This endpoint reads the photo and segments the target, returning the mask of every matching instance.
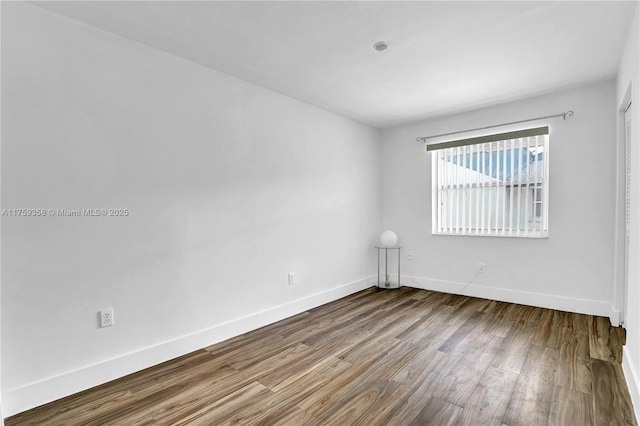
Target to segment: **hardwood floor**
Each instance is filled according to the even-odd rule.
[[[403,287],[397,290],[369,289],[265,327],[106,384],[11,417],[4,422],[8,425],[219,425],[223,424],[306,425],[538,425],[637,425],[620,364],[625,333],[602,318]]]

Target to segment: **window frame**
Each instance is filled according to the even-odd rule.
[[[441,236],[453,235],[460,236],[477,236],[544,239],[549,237],[549,196],[550,190],[549,167],[549,139],[550,135],[549,127],[545,126],[460,140],[427,145],[427,151],[431,151],[432,192],[432,235]],[[524,181],[520,169],[518,180],[506,180],[503,173],[502,181],[498,176],[494,182],[492,172],[487,182],[484,161],[486,153],[505,156],[500,160],[506,164],[500,167],[506,167],[507,157],[503,152],[522,150],[525,146],[527,150],[535,149],[533,155],[537,156],[542,152],[542,162],[541,171],[535,173],[534,182]],[[443,184],[440,179],[438,163],[442,158],[439,150],[456,148],[456,156],[464,156],[475,162],[476,172],[482,175],[482,180],[470,183],[456,177],[456,183]],[[456,224],[448,227],[443,226],[441,215],[445,209],[442,199],[445,186],[449,192],[453,187],[455,194],[469,200],[474,210],[468,215],[469,221],[468,227],[459,223],[460,213],[456,213]],[[485,188],[504,188],[504,199],[501,210],[503,217],[500,227],[497,212],[494,227],[491,209],[485,219],[486,210],[480,210],[478,201],[487,196],[491,199],[492,195],[485,195]],[[531,196],[524,196],[526,205],[522,205],[522,195],[518,195],[518,206],[515,211],[512,202],[513,188],[521,188],[528,185],[527,191],[533,191]],[[472,189],[482,189],[482,196],[477,195],[475,207],[471,196],[463,192]],[[487,151],[487,144],[495,144],[499,147],[502,142],[502,148]],[[461,168],[465,167],[464,160],[456,159],[454,164]],[[483,171],[479,172],[482,152]],[[529,209],[528,213],[521,220],[524,209]],[[526,224],[527,220],[534,225],[532,230]],[[453,217],[449,216],[448,224],[453,225]],[[530,143],[532,137],[536,138],[533,147]],[[474,214],[477,223],[472,227]],[[504,219],[508,212],[510,220]],[[525,139],[528,145],[521,145]],[[540,215],[536,215],[539,205]],[[456,204],[456,208],[460,210],[460,205]],[[513,163],[510,171],[514,172]],[[477,219],[482,216],[482,223]],[[518,223],[514,229],[514,221]],[[541,152],[537,147],[543,147]],[[452,209],[453,203],[448,203]],[[462,153],[458,150],[463,147]]]

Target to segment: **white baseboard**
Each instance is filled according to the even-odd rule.
[[[623,353],[622,366],[634,409],[636,420],[640,420],[640,377],[637,369],[633,362],[626,346],[623,346]]]
[[[610,309],[610,313],[609,317],[610,319],[611,325],[615,327],[619,327],[620,326],[621,312],[614,307],[611,303]]]
[[[39,381],[4,391],[2,396],[2,400],[5,416],[8,417],[38,406],[90,388],[144,369],[275,322],[373,286],[375,276],[370,276],[359,280],[345,284],[290,302],[225,323],[149,347],[140,349],[124,355]]]
[[[472,284],[465,287],[465,283],[463,283],[410,276],[401,276],[402,285],[423,289],[482,298],[539,307],[586,314],[609,317],[613,325],[613,320],[618,320],[609,301],[604,301],[585,299],[579,299],[540,293],[515,290]]]

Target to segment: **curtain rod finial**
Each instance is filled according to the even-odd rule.
[[[572,110],[570,110],[568,111],[563,114],[563,119],[566,120],[566,118],[571,117],[574,115],[574,111]]]

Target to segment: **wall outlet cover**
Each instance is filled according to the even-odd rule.
[[[102,328],[107,327],[114,325],[114,317],[113,308],[107,308],[100,310],[100,325]]]

